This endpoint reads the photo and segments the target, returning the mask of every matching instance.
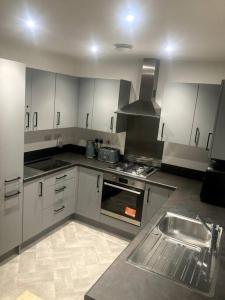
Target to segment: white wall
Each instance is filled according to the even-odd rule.
[[[1,43],[0,52],[0,57],[3,57],[16,60],[23,62],[29,66],[46,70],[68,74],[72,75],[121,79],[126,79],[132,81],[133,88],[131,100],[138,98],[140,81],[141,67],[142,60],[138,59],[132,59],[112,61],[100,60],[77,61],[72,58],[63,56],[34,50],[17,45],[5,43]],[[205,62],[175,61],[161,61],[157,93],[157,102],[163,106],[163,97],[165,85],[168,81],[187,82],[216,83],[220,83],[221,79],[225,78],[225,62]],[[99,136],[105,140],[109,140],[111,144],[120,148],[123,153],[125,138],[125,134],[116,135],[112,134],[106,134],[76,129],[68,129],[60,131],[51,131],[36,133],[26,133],[25,138],[25,151],[29,151],[33,149],[55,146],[57,141],[56,137],[58,133],[63,136],[64,143],[71,142],[78,144],[83,145],[85,139],[92,139]],[[163,162],[185,167],[189,167],[194,169],[205,170],[208,164],[208,154],[206,151],[192,147],[166,143],[164,149]]]

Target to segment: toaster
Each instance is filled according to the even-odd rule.
[[[120,157],[120,153],[119,149],[117,149],[109,147],[100,147],[98,151],[98,160],[107,162],[112,163],[116,163],[118,162]]]

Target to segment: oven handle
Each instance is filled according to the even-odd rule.
[[[126,191],[139,195],[142,193],[131,189],[130,189],[116,185],[106,182],[104,182],[104,186],[105,185],[112,187],[113,187]]]

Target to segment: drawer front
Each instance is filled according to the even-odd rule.
[[[75,207],[75,180],[73,179],[69,179],[71,180],[66,180],[51,186],[48,186],[44,185],[43,198],[44,199],[43,204],[43,208],[45,209],[51,207],[56,203],[62,200],[69,200],[73,201]]]
[[[2,190],[0,192],[0,211],[12,209],[20,204],[21,198],[23,195],[23,185],[21,184],[11,184],[11,185],[6,187]]]
[[[44,179],[44,185],[47,186],[51,186],[65,181],[66,180],[71,179],[75,177],[75,168],[71,168],[73,169],[67,169],[63,171],[58,172],[52,175],[50,175],[45,178]]]
[[[59,200],[52,206],[48,208],[43,210],[43,230],[66,218],[68,216],[72,214],[73,208],[73,204],[71,200],[72,199],[68,200],[60,199],[62,200]]]
[[[16,196],[10,198],[5,201],[4,196],[3,198],[1,194],[1,202],[4,208],[0,212],[0,255],[2,255],[22,243],[22,202],[23,196],[22,192]]]

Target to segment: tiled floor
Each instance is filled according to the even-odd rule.
[[[33,299],[31,294],[44,300],[78,300],[83,299],[85,293],[89,288],[99,277],[128,244],[128,242],[122,239],[76,221],[70,221],[28,249],[12,259],[0,266],[0,300],[15,300],[21,295],[20,299]]]

